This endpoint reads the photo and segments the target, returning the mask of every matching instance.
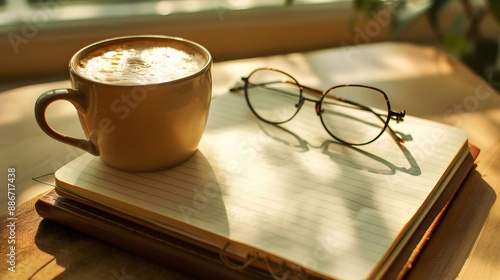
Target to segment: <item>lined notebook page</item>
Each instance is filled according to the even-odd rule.
[[[163,172],[135,174],[120,172],[107,167],[92,155],[84,155],[57,171],[56,176],[58,184],[71,192],[138,217],[148,219],[166,227],[177,227],[198,237],[214,236],[208,243],[217,243],[217,238],[253,248],[262,255],[268,255],[300,265],[307,271],[334,278],[347,279],[365,279],[399,239],[408,222],[424,212],[423,203],[427,201],[430,194],[438,191],[459,159],[467,140],[466,134],[460,130],[432,122],[407,116],[402,124],[390,123],[394,130],[413,139],[404,144],[403,149],[386,133],[374,143],[358,147],[351,147],[335,143],[325,131],[313,107],[306,104],[295,118],[281,128],[258,121],[248,108],[243,95],[228,92],[213,100],[206,132],[196,154],[185,164]]]

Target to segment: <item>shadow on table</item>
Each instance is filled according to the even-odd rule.
[[[108,243],[48,220],[44,219],[40,224],[35,239],[36,245],[43,251],[54,256],[58,265],[65,269],[56,279],[116,279],[121,280],[142,279],[150,277],[162,277],[162,279],[192,279],[179,273],[174,270],[135,255],[112,245]]]

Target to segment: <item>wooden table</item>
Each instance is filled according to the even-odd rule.
[[[406,109],[409,114],[457,126],[468,132],[470,142],[481,149],[477,169],[469,177],[411,272],[409,279],[500,279],[500,203],[496,200],[500,189],[500,95],[460,63],[432,48],[403,44],[384,43],[318,51],[304,54],[297,53],[286,55],[226,62],[214,64],[214,94],[222,93],[255,68],[265,66],[280,68],[292,74],[303,84],[324,89],[335,84],[348,83],[360,83],[379,87],[388,93],[394,107]],[[0,93],[0,171],[3,188],[0,204],[2,226],[0,244],[2,259],[0,279],[53,279],[79,278],[112,279],[189,279],[185,275],[129,253],[96,239],[40,218],[33,208],[36,197],[50,190],[51,186],[35,182],[32,178],[53,172],[65,163],[78,156],[81,152],[51,139],[38,128],[33,118],[33,106],[37,97],[46,90],[69,86],[68,80],[23,87]],[[6,263],[9,237],[7,207],[7,168],[15,168],[16,180],[15,198],[16,208],[15,244],[16,248],[16,272],[9,272]],[[74,109],[67,103],[61,102],[50,106],[49,120],[54,127],[73,136],[83,136]],[[47,175],[40,179],[53,185],[53,176]]]

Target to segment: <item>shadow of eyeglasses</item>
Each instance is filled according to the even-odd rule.
[[[271,124],[256,119],[258,125],[265,135],[278,142],[294,149],[299,152],[306,152],[312,149],[321,149],[321,152],[337,163],[348,167],[379,174],[392,175],[399,171],[405,173],[415,176],[421,175],[421,170],[417,162],[411,153],[401,142],[395,141],[395,142],[408,162],[410,167],[398,166],[380,156],[368,152],[360,148],[327,139],[318,146],[314,146],[291,131],[279,125]],[[406,135],[395,131],[393,132],[408,141],[412,140],[411,135]],[[356,160],[360,155],[372,161],[362,161]],[[368,162],[375,162],[379,165],[371,164]],[[388,169],[380,168],[380,164]],[[353,152],[353,156],[348,155]]]

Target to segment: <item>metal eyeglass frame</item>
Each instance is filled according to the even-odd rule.
[[[382,135],[385,130],[388,130],[396,142],[400,143],[404,143],[405,139],[401,138],[393,131],[389,125],[391,119],[397,122],[404,121],[405,111],[393,111],[391,108],[390,102],[386,93],[377,88],[369,86],[356,84],[349,84],[333,86],[325,91],[318,90],[313,88],[301,85],[296,79],[287,73],[276,68],[257,68],[246,77],[241,78],[244,83],[244,86],[234,87],[229,90],[233,92],[244,90],[246,100],[249,107],[253,114],[263,121],[267,123],[278,125],[290,121],[299,111],[305,101],[309,101],[315,103],[315,110],[317,115],[319,116],[323,126],[328,133],[330,135],[339,142],[349,145],[363,145],[371,143],[378,139]],[[378,117],[384,124],[384,126],[376,137],[369,141],[361,143],[350,143],[339,138],[332,133],[327,127],[322,117],[322,105],[329,92],[340,87],[360,87],[374,90],[382,94],[387,105],[388,111],[387,118],[385,121],[382,117],[383,115],[378,114],[368,107],[356,102],[330,95],[328,95],[328,98],[333,98],[340,102],[355,106],[362,110],[369,111]],[[249,82],[249,78],[255,73],[263,70],[276,71],[290,78],[290,81],[277,81],[280,83],[287,83],[295,85],[300,89],[299,102],[295,105],[297,109],[293,115],[288,119],[283,121],[277,122],[270,121],[265,119],[258,114],[252,106],[248,96],[248,88],[254,86],[262,86],[263,84],[254,85]],[[304,92],[322,97],[318,100],[309,98],[303,95]],[[277,82],[270,82],[264,84],[271,84]],[[279,91],[278,89],[268,88],[269,89]]]

